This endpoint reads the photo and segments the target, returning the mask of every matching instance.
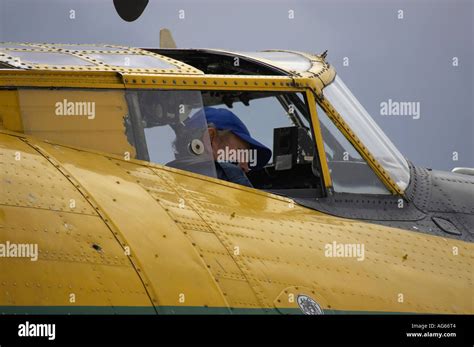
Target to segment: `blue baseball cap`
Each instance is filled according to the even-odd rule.
[[[212,123],[217,130],[228,130],[249,144],[251,149],[255,149],[257,152],[257,164],[250,169],[258,169],[262,168],[267,164],[271,157],[272,151],[267,147],[253,138],[251,136],[245,124],[232,112],[224,108],[204,107],[204,111],[206,119],[208,125]]]

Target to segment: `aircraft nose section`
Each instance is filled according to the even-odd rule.
[[[446,233],[458,236],[464,239],[470,240],[474,240],[474,176],[450,172],[446,172],[414,167],[412,173],[412,181],[406,192],[409,199],[411,199],[418,209],[431,216],[433,223]]]
[[[474,214],[474,177],[470,176],[447,172],[437,171],[431,171],[432,187],[432,192],[431,203],[429,206],[429,210],[434,211],[439,211],[443,208],[439,206],[444,204],[448,212]]]

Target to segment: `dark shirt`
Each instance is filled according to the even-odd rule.
[[[243,185],[249,187],[253,187],[251,183],[247,177],[242,169],[237,165],[226,162],[216,162],[216,170],[217,178],[231,182]]]

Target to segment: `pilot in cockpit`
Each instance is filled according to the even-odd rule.
[[[252,185],[246,174],[251,170],[258,170],[263,168],[269,161],[272,155],[272,151],[260,142],[252,138],[247,127],[233,112],[224,108],[204,107],[182,122],[173,125],[176,134],[176,138],[173,144],[176,159],[165,165],[192,172],[209,176],[250,187]]]
[[[204,111],[208,127],[209,137],[216,166],[216,170],[217,178],[247,186],[253,187],[246,175],[248,171],[262,168],[267,164],[270,159],[272,154],[271,150],[261,143],[252,138],[245,124],[232,112],[223,108],[204,107]]]

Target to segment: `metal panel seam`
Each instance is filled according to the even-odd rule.
[[[139,263],[137,259],[132,259],[132,255],[126,253],[123,246],[125,244],[125,239],[121,233],[119,228],[117,228],[104,211],[100,207],[86,190],[58,161],[45,150],[37,145],[29,142],[29,140],[25,138],[19,138],[24,142],[31,147],[47,160],[52,165],[70,182],[91,206],[96,212],[98,217],[100,217],[106,226],[111,232],[121,248],[124,250],[124,254],[126,255],[143,285],[145,291],[150,300],[150,304],[154,307],[155,312],[158,313],[156,309],[157,303],[157,299],[149,280],[148,280],[146,275]]]

